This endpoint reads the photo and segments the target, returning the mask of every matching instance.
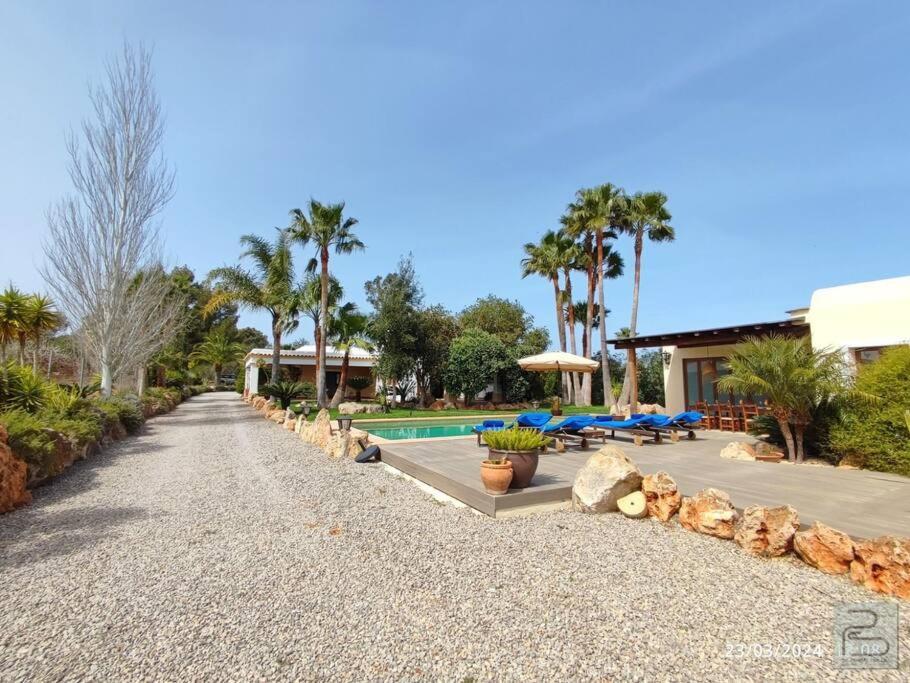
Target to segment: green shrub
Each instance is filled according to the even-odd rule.
[[[494,450],[515,451],[532,451],[540,449],[548,443],[549,439],[536,430],[522,429],[516,427],[497,431],[487,431],[483,433],[483,438],[487,445]]]
[[[9,438],[9,444],[15,454],[22,459],[28,462],[50,456],[54,450],[54,440],[45,430],[46,426],[43,421],[34,415],[21,410],[12,410],[0,414],[0,423],[6,427]]]
[[[46,401],[48,393],[54,386],[35,373],[31,367],[17,365],[9,363],[6,368],[6,380],[0,374],[0,406],[7,409],[34,412],[43,407]]]
[[[94,403],[104,414],[106,419],[105,428],[113,427],[113,422],[119,422],[127,432],[131,434],[137,432],[144,422],[144,418],[139,401],[136,397],[113,396],[108,398],[98,400]]]
[[[829,442],[831,449],[840,456],[855,464],[871,469],[910,476],[910,432],[905,421],[905,411],[910,410],[910,346],[887,349],[878,361],[860,367],[856,382],[856,389],[860,392],[873,395],[881,399],[874,403],[858,401],[850,403],[844,410],[842,420],[832,427]]]
[[[811,410],[810,422],[806,427],[804,435],[804,447],[807,455],[823,457],[836,463],[839,459],[838,455],[831,452],[829,445],[831,428],[841,420],[841,409],[836,401],[823,401]],[[748,431],[751,435],[759,437],[765,436],[767,441],[786,452],[786,443],[780,428],[778,420],[772,415],[765,413],[754,418],[752,428]]]
[[[234,388],[236,392],[241,395],[243,394],[245,387],[245,376],[239,372],[235,378]]]
[[[268,384],[260,388],[259,392],[260,394],[274,397],[278,400],[281,408],[287,409],[293,398],[307,398],[306,394],[313,385],[307,382],[279,382],[272,384]],[[313,396],[315,396],[315,388],[313,388]]]

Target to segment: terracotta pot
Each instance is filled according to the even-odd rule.
[[[754,456],[757,461],[767,462],[778,463],[784,458],[784,454],[780,452],[773,452],[775,453],[757,454]]]
[[[551,409],[551,412],[550,410],[552,416],[561,416],[563,413],[561,409]]]
[[[512,465],[513,474],[511,488],[516,488],[520,489],[529,486],[538,466],[539,458],[539,451],[504,451],[489,449],[490,459],[499,459],[505,456]]]
[[[506,493],[512,480],[513,476],[512,464],[509,461],[504,464],[498,464],[488,461],[481,462],[481,477],[484,487],[488,493],[495,495],[500,495]]]

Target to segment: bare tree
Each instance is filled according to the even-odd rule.
[[[174,195],[174,175],[161,154],[164,122],[158,98],[154,90],[149,51],[125,44],[120,55],[108,63],[106,84],[88,89],[96,117],[81,124],[82,142],[72,133],[68,136],[69,172],[76,193],[48,209],[49,237],[44,246],[46,261],[43,273],[67,317],[80,329],[82,338],[98,363],[104,396],[110,394],[115,379],[125,371],[141,366],[171,338],[179,318],[179,301],[171,293],[171,287],[160,266],[161,249],[157,225],[152,221]]]

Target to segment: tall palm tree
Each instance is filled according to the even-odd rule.
[[[564,302],[559,280],[562,268],[563,257],[560,248],[561,237],[553,230],[546,232],[539,243],[526,243],[523,248],[526,256],[521,262],[522,270],[522,279],[531,275],[538,275],[546,278],[553,284],[556,312],[556,318],[558,337],[561,351],[566,352],[566,316],[564,312]],[[567,374],[562,372],[562,395],[566,398],[568,386]]]
[[[321,307],[321,277],[308,272],[300,288],[302,293],[301,302],[301,313],[307,317],[313,322],[314,330],[314,340],[317,351],[316,355],[315,372],[318,376],[320,366],[318,350],[320,346],[322,337],[319,322]],[[336,277],[329,275],[329,288],[328,303],[330,320],[344,294],[344,289]]]
[[[25,326],[25,308],[28,297],[10,284],[0,295],[0,362],[4,379],[7,377],[7,348],[10,343],[20,338],[21,333]],[[20,345],[20,365],[22,363]]]
[[[291,238],[287,231],[279,229],[273,243],[254,235],[245,235],[240,238],[240,244],[246,248],[240,258],[251,258],[255,270],[251,272],[240,266],[223,267],[212,270],[207,278],[214,283],[215,289],[202,313],[209,315],[225,304],[234,303],[251,310],[265,310],[270,314],[273,340],[272,355],[272,382],[280,380],[280,355],[282,334],[296,327],[301,294],[294,284],[293,258],[291,248]]]
[[[235,340],[232,335],[223,330],[214,330],[208,334],[204,341],[196,345],[189,356],[189,360],[195,364],[202,363],[212,366],[215,374],[215,385],[219,383],[222,370],[225,366],[233,365],[243,358],[246,349],[243,344]]]
[[[339,381],[338,386],[330,403],[330,407],[338,407],[344,398],[347,384],[351,349],[358,348],[370,351],[374,348],[366,335],[369,323],[369,317],[358,312],[355,305],[350,302],[339,308],[332,321],[329,332],[334,348],[343,352]]]
[[[571,276],[571,270],[586,270],[589,258],[582,247],[564,232],[560,231],[557,235],[556,247],[557,251],[557,256],[562,268],[565,282],[563,307],[566,311],[566,322],[569,333],[569,346],[572,353],[577,355],[575,309],[572,303],[573,299]],[[578,401],[581,395],[582,383],[578,373],[569,373],[571,393],[570,399],[573,403]]]
[[[661,192],[636,193],[630,198],[625,209],[623,220],[616,226],[619,231],[633,237],[635,260],[632,309],[630,327],[630,336],[635,337],[637,333],[637,322],[643,245],[645,238],[653,242],[674,241],[676,232],[669,222],[673,218],[665,206],[669,198]],[[627,366],[621,402],[628,396],[633,413],[637,406],[638,393],[637,389],[636,356],[634,349],[629,349]]]
[[[290,230],[292,238],[305,246],[311,243],[315,245],[320,268],[320,280],[321,286],[319,327],[320,331],[319,343],[317,347],[318,369],[316,377],[317,400],[320,407],[325,407],[327,400],[325,393],[325,358],[328,321],[329,273],[329,264],[330,252],[333,247],[336,254],[348,254],[365,248],[363,242],[351,231],[358,223],[357,219],[350,217],[344,218],[344,202],[333,204],[323,204],[311,198],[308,207],[308,215],[296,208],[291,211],[291,223]],[[315,271],[318,259],[314,258],[310,262],[307,269],[311,272]]]
[[[49,297],[39,294],[35,294],[27,297],[23,310],[24,327],[27,337],[31,339],[33,346],[32,353],[33,371],[38,372],[38,353],[42,340],[49,334],[59,329],[64,320]]]

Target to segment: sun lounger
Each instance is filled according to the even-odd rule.
[[[552,417],[550,413],[521,413],[515,420],[519,427],[541,429],[550,421]]]
[[[487,431],[498,431],[506,428],[503,420],[493,419],[487,419],[489,420],[484,420],[482,424],[473,426],[472,430],[477,436],[477,442],[478,446],[481,446],[481,438],[483,433]]]
[[[683,431],[687,433],[687,438],[691,440],[696,439],[695,430],[701,428],[700,422],[704,416],[699,412],[695,411],[687,411],[678,414],[672,417],[664,415],[653,415],[647,416],[646,426],[650,429],[659,432],[671,433]]]
[[[595,418],[587,415],[577,415],[568,417],[555,424],[542,426],[541,432],[546,435],[560,440],[564,443],[579,446],[583,449],[588,446],[587,435],[582,431],[594,424]]]
[[[654,416],[646,415],[637,415],[625,420],[601,419],[608,416],[598,416],[592,423],[589,428],[589,435],[594,436],[610,431],[610,438],[614,438],[617,431],[628,433],[634,435],[652,437],[655,443],[661,443],[661,434],[659,430],[649,428],[649,420]]]

